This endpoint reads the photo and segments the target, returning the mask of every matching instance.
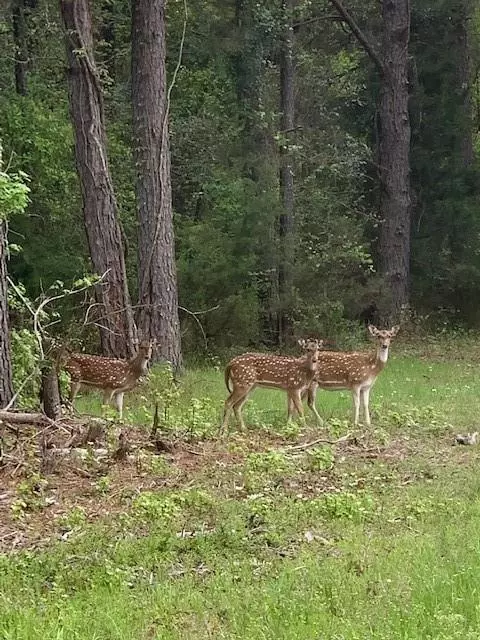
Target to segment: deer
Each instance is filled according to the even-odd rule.
[[[70,396],[70,403],[72,404],[81,386],[96,388],[103,391],[103,403],[107,404],[113,401],[121,421],[123,416],[123,401],[124,393],[134,388],[140,377],[146,374],[148,370],[148,364],[152,355],[153,341],[143,340],[139,345],[137,354],[129,360],[123,360],[80,353],[71,353],[63,367],[70,375],[71,379]]]
[[[363,408],[366,426],[371,426],[369,407],[370,391],[378,376],[384,368],[388,360],[389,348],[392,340],[397,334],[400,328],[397,324],[389,330],[381,330],[372,325],[368,325],[369,334],[376,339],[377,348],[375,353],[355,352],[343,352],[323,351],[319,353],[316,372],[310,385],[302,393],[302,401],[306,395],[308,405],[320,424],[322,420],[315,406],[316,395],[318,388],[329,390],[351,390],[354,410],[354,427],[359,423],[360,404]],[[293,410],[294,406],[290,406],[289,411]]]
[[[250,393],[257,387],[280,389],[286,391],[288,399],[288,414],[287,421],[291,419],[294,406],[304,420],[304,415],[301,395],[309,386],[315,374],[321,341],[316,340],[298,340],[299,344],[305,352],[301,358],[259,353],[246,353],[233,358],[227,365],[225,372],[225,384],[230,394],[226,401],[221,432],[226,429],[232,408],[242,430],[246,430],[242,414],[242,408]]]

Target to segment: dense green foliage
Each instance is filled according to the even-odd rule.
[[[377,272],[378,194],[376,167],[378,78],[371,62],[349,31],[339,23],[329,3],[298,2],[293,18],[295,38],[296,129],[287,136],[294,163],[296,257],[293,272],[293,299],[278,300],[275,272],[278,265],[279,146],[287,144],[286,133],[279,130],[279,37],[282,27],[281,3],[228,0],[205,0],[189,5],[182,59],[170,97],[172,167],[180,304],[193,312],[216,307],[200,318],[213,348],[276,343],[272,319],[281,307],[287,309],[295,330],[338,336],[381,307],[385,292]],[[476,327],[479,319],[475,303],[480,285],[479,175],[476,101],[479,21],[469,0],[419,0],[412,5],[411,61],[412,177],[412,308],[419,314]],[[10,270],[32,298],[57,279],[68,283],[91,272],[82,221],[80,192],[75,166],[65,75],[65,58],[57,1],[26,2],[27,95],[16,94],[13,62],[16,50],[10,8],[3,9],[4,22],[0,34],[0,133],[9,170],[30,175],[31,199],[25,216],[15,216],[10,225],[10,241],[23,249],[11,257]],[[104,86],[110,161],[121,217],[129,245],[127,265],[134,300],[136,288],[136,218],[130,132],[130,9],[127,0],[110,0],[94,4],[96,54]],[[168,64],[170,81],[177,66],[184,20],[184,2],[168,3]],[[375,3],[350,2],[348,6],[375,47],[381,40],[379,13]],[[194,317],[181,311],[186,353],[202,349],[204,342]],[[62,309],[65,319],[83,313],[68,302]],[[465,161],[465,145],[470,139],[474,155]],[[465,84],[461,69],[469,59]]]

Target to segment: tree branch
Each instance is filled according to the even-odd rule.
[[[218,309],[220,305],[217,305],[206,310],[202,311],[193,312],[188,309],[184,307],[179,305],[179,309],[192,316],[198,325],[201,331],[203,338],[204,338],[205,348],[208,348],[208,342],[206,334],[204,330],[203,326],[197,316]]]
[[[330,0],[331,4],[336,8],[344,22],[347,23],[350,29],[376,66],[380,73],[383,75],[385,71],[385,65],[377,52],[343,4],[341,0]]]
[[[192,316],[200,329],[203,337],[206,349],[208,346],[208,340],[202,324],[198,318],[199,315],[203,315],[210,312],[218,309],[221,305],[216,305],[205,310],[197,311],[192,311],[178,304],[178,309]],[[99,322],[116,313],[121,313],[123,309],[116,310],[110,314],[105,315],[92,321],[88,319],[89,314],[92,308],[99,305],[99,303],[92,303],[88,307],[83,324],[84,327],[89,325],[100,326]],[[146,308],[148,306],[153,309],[158,307],[161,305],[146,305],[139,304],[131,306],[133,310]]]
[[[328,14],[330,15],[315,16],[300,22],[295,23],[292,25],[294,30],[298,30],[299,28],[316,22],[322,21],[326,21],[328,20],[333,21],[344,20],[336,14]]]
[[[31,378],[38,373],[38,369],[34,367],[34,369],[23,381],[8,403],[4,408],[4,411],[8,411],[14,404],[17,398],[23,389]]]

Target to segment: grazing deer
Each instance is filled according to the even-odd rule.
[[[302,397],[307,395],[309,408],[313,411],[318,421],[322,422],[315,405],[316,393],[318,388],[329,390],[340,390],[351,389],[354,408],[354,425],[358,425],[360,404],[362,404],[364,412],[366,425],[370,427],[369,398],[370,390],[388,360],[388,354],[391,341],[397,334],[400,327],[396,326],[389,330],[380,330],[369,324],[368,329],[370,333],[377,341],[377,348],[376,353],[321,351],[318,357],[317,370],[309,387],[302,393]],[[294,408],[290,406],[289,411]]]
[[[306,353],[300,358],[257,353],[247,353],[233,358],[228,364],[225,371],[225,383],[230,394],[225,403],[223,422],[221,429],[225,430],[232,408],[243,431],[245,427],[241,410],[251,391],[258,386],[286,390],[288,398],[288,419],[291,418],[293,406],[304,417],[301,395],[309,386],[315,374],[321,341],[315,340],[299,340],[299,343]],[[230,390],[230,381],[234,387]]]
[[[142,341],[139,346],[137,355],[128,361],[92,355],[77,353],[70,354],[64,368],[69,373],[71,378],[70,400],[71,404],[82,385],[103,390],[103,404],[113,401],[121,420],[123,413],[123,400],[124,392],[132,389],[137,383],[140,377],[148,372],[148,364],[152,355],[153,341]]]

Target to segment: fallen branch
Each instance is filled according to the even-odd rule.
[[[191,449],[185,448],[184,450],[189,453],[193,455],[200,456],[205,456],[205,453],[200,451],[196,451]]]
[[[4,421],[11,424],[22,424],[40,426],[46,426],[55,425],[55,421],[52,420],[45,415],[41,413],[12,412],[10,411],[0,410],[0,421]]]
[[[353,434],[349,433],[341,437],[336,440],[331,440],[323,438],[320,438],[310,442],[292,446],[287,448],[283,449],[284,452],[288,452],[300,450],[304,450],[314,446],[318,444],[328,444],[333,445],[350,440]]]

